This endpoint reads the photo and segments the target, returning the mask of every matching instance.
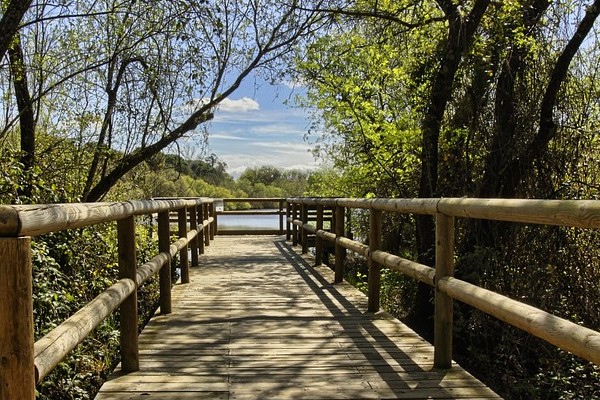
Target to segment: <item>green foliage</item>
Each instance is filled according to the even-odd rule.
[[[511,1],[491,2],[475,31],[473,44],[462,54],[446,57],[455,42],[449,42],[456,19],[442,18],[436,4],[426,3],[357,1],[348,8],[370,14],[369,18],[356,18],[356,14],[338,15],[337,26],[309,47],[306,55],[298,61],[299,74],[309,88],[302,102],[314,110],[314,128],[308,136],[315,145],[315,153],[328,168],[310,176],[308,194],[315,196],[383,197],[416,197],[424,188],[439,196],[506,197],[567,199],[597,199],[600,186],[598,123],[598,79],[600,50],[594,30],[575,57],[553,105],[553,128],[541,129],[541,102],[558,59],[573,31],[573,22],[589,11],[582,3]],[[558,228],[525,228],[479,221],[457,221],[458,276],[597,330],[600,293],[596,290],[600,274],[596,233]],[[480,313],[457,306],[455,348],[462,365],[472,370],[507,398],[599,398],[597,369]],[[386,274],[382,282],[386,306],[402,317],[413,305],[414,285]],[[383,225],[393,227],[384,234],[385,247],[392,252],[414,260],[416,244],[405,238],[414,236],[409,218]],[[457,72],[439,94],[431,90],[456,59],[460,57]],[[444,2],[464,19],[475,2]],[[366,220],[353,212],[353,233],[366,238]],[[364,266],[350,278],[363,287],[366,274]],[[425,126],[437,129],[431,138]],[[431,172],[428,168],[434,161],[439,163]],[[466,35],[465,25],[460,26],[460,35]]]
[[[297,65],[304,80],[308,81],[308,94],[303,101],[305,105],[316,108],[316,116],[323,126],[315,126],[315,131],[324,133],[316,137],[312,136],[316,146],[315,153],[340,173],[340,187],[352,189],[351,195],[362,197],[369,193],[381,197],[395,196],[410,197],[416,190],[420,130],[418,120],[423,99],[419,96],[412,97],[409,90],[417,85],[410,76],[411,72],[421,61],[417,58],[411,58],[411,54],[423,54],[431,42],[414,37],[410,47],[403,45],[402,40],[409,40],[410,34],[399,32],[397,26],[376,22],[372,24],[358,23],[346,31],[316,41],[308,50],[307,58]]]
[[[115,282],[118,274],[116,247],[116,230],[114,224],[105,224],[79,230],[59,232],[35,238],[32,248],[33,279],[34,322],[36,340],[43,336]],[[90,399],[118,361],[119,327],[118,312],[108,318],[81,344],[68,355],[37,388],[39,399]],[[138,289],[140,330],[158,306],[158,278],[154,278]],[[152,228],[138,225],[136,235],[138,263],[142,263],[158,253],[157,245]]]
[[[298,170],[281,170],[272,166],[262,166],[255,168],[247,168],[242,174],[237,181],[237,186],[249,197],[261,198],[262,197],[269,197],[282,198],[303,195],[307,187],[308,181],[308,174]]]
[[[49,203],[64,200],[67,196],[65,191],[54,183],[50,183],[52,180],[47,181],[45,176],[43,166],[36,166],[29,171],[25,171],[22,164],[19,160],[20,152],[14,151],[9,147],[0,149],[0,201],[5,204]],[[30,192],[28,196],[24,196],[22,190],[26,187],[30,188]]]

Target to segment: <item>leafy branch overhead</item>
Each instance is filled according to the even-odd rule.
[[[39,133],[48,133],[57,138],[75,141],[91,161],[78,171],[80,184],[73,194],[87,201],[98,201],[126,174],[141,163],[187,136],[203,138],[206,123],[211,120],[214,108],[238,89],[242,81],[255,71],[273,75],[293,54],[294,46],[306,40],[326,22],[327,17],[311,9],[319,8],[319,3],[299,2],[235,2],[226,0],[213,2],[183,1],[179,2],[161,1],[156,2],[108,0],[65,3],[38,2],[24,17],[20,31],[25,63],[21,71],[28,80],[35,129]],[[8,137],[15,129],[22,111],[5,102],[2,111],[4,136]],[[48,151],[37,144],[21,150],[33,158],[36,152],[49,157]],[[3,83],[0,90],[9,96],[11,89]],[[5,77],[1,82],[10,82],[7,70],[0,71]],[[119,150],[118,157],[111,149]]]

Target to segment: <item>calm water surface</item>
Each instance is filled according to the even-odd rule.
[[[254,229],[258,230],[261,229],[279,229],[279,215],[218,215],[218,228],[223,230],[232,229],[245,229],[249,230]],[[277,210],[268,210],[272,212]]]

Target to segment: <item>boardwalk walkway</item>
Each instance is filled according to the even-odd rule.
[[[117,370],[95,399],[370,399],[375,398],[434,399],[467,398],[486,399],[499,397],[458,366],[446,371],[432,371],[433,348],[408,328],[385,313],[366,314],[367,298],[348,284],[332,285],[332,273],[325,267],[314,268],[287,243],[276,237],[236,236],[216,238],[201,259],[201,266],[191,270],[191,283],[177,286],[173,293],[173,313],[165,316],[157,314],[140,336],[140,372],[120,376]]]

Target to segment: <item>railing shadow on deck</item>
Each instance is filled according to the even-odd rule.
[[[329,242],[335,249],[335,282],[341,282],[343,275],[343,258],[346,250],[353,251],[367,258],[369,273],[368,287],[369,311],[379,311],[380,276],[382,268],[388,268],[402,273],[435,288],[434,339],[434,365],[439,368],[449,368],[452,364],[453,300],[458,300],[600,366],[600,332],[579,325],[549,313],[470,283],[454,278],[454,230],[455,218],[473,218],[532,224],[552,225],[590,229],[600,229],[600,200],[543,200],[448,198],[414,199],[293,198],[288,198],[287,202],[288,222],[293,227],[287,231],[294,244],[301,243],[303,254],[308,251],[308,235],[312,234],[315,239],[316,263],[321,261],[324,243]],[[436,250],[435,267],[423,265],[385,252],[380,250],[383,212],[413,214],[427,214],[435,217]],[[354,240],[345,233],[347,209],[358,209],[369,214],[368,245]],[[330,230],[323,229],[323,212],[326,208],[333,211],[334,216]],[[311,211],[317,215],[316,225],[309,224],[308,217]]]
[[[427,373],[428,388],[441,390],[437,395],[441,396],[445,394],[452,399],[452,394],[439,384],[448,373],[449,369],[424,369],[407,354],[402,349],[402,344],[392,340],[376,326],[371,321],[381,319],[387,320],[393,318],[388,314],[384,312],[371,313],[360,309],[336,289],[347,282],[336,284],[328,280],[302,257],[287,243],[283,240],[275,240],[274,244],[325,306],[335,316],[336,320],[361,352],[370,361],[379,361],[375,369],[377,375],[386,380],[386,374],[397,375],[399,371],[392,366],[381,354],[377,347],[384,347],[392,350],[386,353],[404,369],[405,374],[412,375]],[[414,389],[403,381],[388,382],[389,387],[396,394],[405,395]],[[362,318],[360,326],[370,337],[376,339],[376,346],[364,336],[356,337],[352,334],[361,333],[356,330],[356,323],[346,317],[353,316]],[[423,380],[418,375],[411,380],[416,381]],[[343,307],[343,310],[336,304],[329,295]]]
[[[402,347],[402,342],[391,339],[375,325],[375,321],[393,319],[385,313],[367,313],[363,295],[347,284],[342,284],[359,297],[363,304],[357,304],[350,300],[339,290],[342,286],[331,283],[331,279],[315,269],[281,238],[275,238],[273,244],[278,252],[276,256],[251,253],[252,262],[240,261],[234,251],[225,255],[219,254],[214,262],[209,256],[196,271],[210,280],[201,286],[206,289],[199,304],[191,300],[189,311],[186,304],[178,303],[178,315],[170,316],[164,327],[170,329],[176,326],[178,330],[170,331],[154,326],[149,339],[147,329],[144,333],[146,343],[160,342],[165,336],[170,336],[169,345],[152,351],[158,357],[176,357],[181,361],[192,357],[196,363],[192,372],[184,362],[180,373],[179,366],[171,366],[163,371],[174,375],[191,373],[204,375],[210,373],[215,378],[231,373],[234,381],[241,379],[250,387],[260,387],[259,398],[278,398],[292,386],[302,389],[304,374],[314,374],[316,368],[329,377],[329,385],[367,385],[374,381],[383,381],[387,386],[379,388],[389,395],[406,396],[422,388],[417,382],[427,381],[426,390],[433,391],[441,398],[452,398],[452,390],[439,384],[448,376],[449,370],[437,370],[421,367]],[[241,349],[252,352],[251,364],[258,360],[258,370],[243,374],[242,378],[210,361],[203,365],[202,356],[220,354],[236,372],[252,368],[246,365],[249,361],[235,351]],[[265,347],[274,340],[277,344],[281,339],[292,348],[288,351],[301,348],[302,356],[287,358],[281,366]],[[233,282],[224,270],[251,270],[261,269],[259,281],[255,282],[251,272],[250,279],[236,277]],[[231,309],[227,301],[235,303],[241,299],[248,302],[230,317],[219,317],[220,313]],[[269,375],[267,387],[264,378],[270,367],[285,375],[285,380]],[[316,310],[308,307],[307,296],[319,301],[325,308]],[[329,357],[335,359],[344,358],[342,364],[345,371],[336,371]],[[291,326],[296,327],[280,336],[270,330],[271,322],[274,330]],[[256,293],[256,304],[245,297],[254,292],[258,287],[267,289]],[[194,313],[194,308],[210,311],[200,318]],[[180,298],[185,302],[185,288],[181,287]],[[277,352],[287,347],[283,345],[271,351]],[[335,336],[323,336],[322,329]],[[349,370],[353,371],[351,380],[347,379]],[[220,276],[215,282],[209,277]],[[321,349],[313,354],[310,349]],[[318,325],[317,332],[311,331]],[[160,372],[153,368],[151,373]],[[356,365],[352,360],[358,357]],[[423,340],[422,345],[430,346]]]

